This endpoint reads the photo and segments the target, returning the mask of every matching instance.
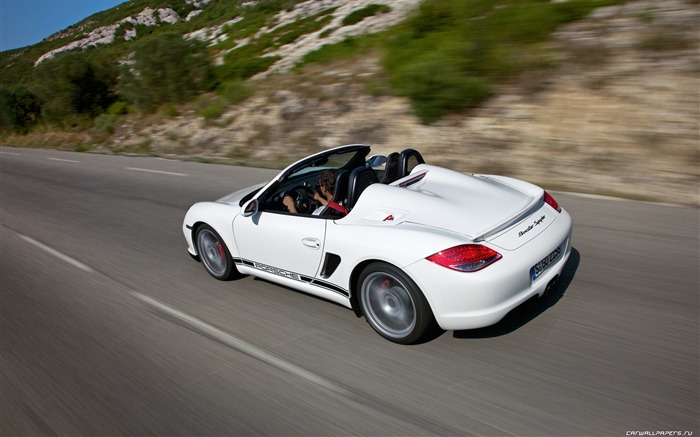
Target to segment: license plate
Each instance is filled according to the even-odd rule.
[[[530,270],[530,274],[532,281],[533,281],[543,273],[552,263],[558,259],[561,254],[561,246],[559,246],[547,256],[533,266]]]

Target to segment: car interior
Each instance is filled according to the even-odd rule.
[[[334,168],[338,173],[335,188],[335,192],[332,201],[345,207],[348,212],[353,208],[366,188],[375,183],[389,184],[406,176],[418,165],[425,162],[420,153],[413,149],[406,149],[400,153],[394,152],[387,156],[379,155],[372,156],[364,165],[359,165],[352,160],[342,167]],[[320,205],[314,198],[314,192],[321,192],[318,183],[319,174],[324,170],[332,167],[327,167],[325,161],[320,165],[312,163],[310,166],[290,175],[286,180],[282,181],[271,191],[273,194],[263,202],[264,206],[263,210],[274,212],[288,212],[281,199],[288,195],[294,199],[298,213],[310,216]],[[338,219],[344,214],[326,206],[316,217]]]

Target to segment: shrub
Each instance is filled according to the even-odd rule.
[[[240,103],[244,101],[248,98],[253,94],[253,90],[251,88],[241,81],[230,81],[219,85],[218,92],[230,103],[235,105]]]
[[[390,12],[392,10],[389,6],[382,4],[370,4],[370,5],[355,11],[346,16],[342,21],[342,25],[346,26],[351,25],[358,23],[366,18],[376,15]]]
[[[129,107],[127,102],[122,101],[118,101],[110,105],[107,109],[107,114],[116,115],[123,115],[128,113],[129,111]]]
[[[332,19],[332,15],[329,15],[337,8],[330,8],[312,16],[302,19],[290,24],[281,27],[271,34],[272,38],[275,40],[274,45],[277,47],[285,45],[294,42],[301,36],[312,33],[321,29]]]
[[[107,133],[111,134],[114,133],[114,123],[117,119],[117,115],[105,113],[101,114],[95,118],[94,127],[98,132]]]
[[[340,42],[333,44],[326,44],[314,51],[307,53],[295,67],[297,70],[308,64],[323,64],[338,59],[350,58],[360,54],[369,52],[380,46],[381,35],[365,35],[355,37],[348,37]]]
[[[91,150],[92,150],[93,146],[90,144],[82,142],[74,146],[73,151],[78,152],[87,152]]]
[[[180,115],[180,113],[175,105],[171,104],[165,104],[161,109],[162,112],[166,117],[170,118],[174,118]]]
[[[216,99],[205,104],[198,109],[197,113],[207,121],[211,121],[219,118],[225,111],[227,106],[225,102],[220,99]]]
[[[167,33],[154,37],[140,40],[134,44],[133,60],[123,68],[120,92],[123,98],[141,109],[152,110],[165,103],[184,103],[212,86],[212,65],[203,43],[195,40],[185,40],[177,34]]]
[[[481,0],[459,1],[425,0],[416,13],[395,29],[387,33],[386,52],[382,62],[389,75],[395,93],[409,97],[418,116],[425,122],[430,122],[447,113],[461,111],[477,105],[490,96],[497,85],[511,77],[529,69],[552,65],[541,45],[558,26],[583,17],[597,7],[619,3],[625,0],[569,0],[565,2],[545,2],[538,0]]]
[[[226,63],[216,68],[216,73],[218,80],[223,82],[238,79],[247,79],[257,74],[265,71],[281,57],[277,56],[265,56],[259,57],[257,53],[253,53],[244,49],[246,47],[232,51],[226,57]]]
[[[492,93],[493,86],[483,78],[467,75],[454,64],[442,62],[439,58],[407,64],[394,79],[398,93],[411,99],[417,116],[425,123],[430,123],[449,113],[462,111],[477,105],[489,97]]]
[[[91,125],[94,117],[104,112],[106,108],[116,100],[114,90],[116,83],[116,73],[114,66],[102,60],[84,53],[71,52],[60,55],[52,59],[47,60],[38,65],[34,73],[35,85],[33,90],[42,102],[42,117],[49,122],[68,128],[74,128],[88,120]]]
[[[329,28],[327,29],[326,29],[319,34],[319,38],[322,39],[327,37],[331,35],[336,29],[334,28]]]
[[[5,133],[13,132],[23,134],[28,132],[30,128],[36,124],[40,118],[41,108],[39,99],[27,89],[21,86],[11,87],[0,85],[0,130]]]

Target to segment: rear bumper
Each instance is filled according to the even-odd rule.
[[[436,320],[442,329],[449,330],[475,329],[492,325],[499,321],[515,308],[535,296],[542,296],[551,284],[558,278],[567,262],[571,252],[571,217],[563,210],[554,224],[536,238],[514,251],[498,250],[504,257],[492,265],[478,272],[470,273],[458,272],[444,268],[426,260],[420,261],[406,268],[407,273],[411,276],[424,293],[431,306]],[[562,248],[560,257],[533,281],[530,275],[530,268],[544,258],[561,244]]]

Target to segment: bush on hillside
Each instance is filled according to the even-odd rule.
[[[247,79],[257,74],[265,71],[281,57],[277,56],[263,56],[259,57],[255,54],[250,54],[243,52],[238,57],[238,49],[227,55],[226,64],[216,67],[216,76],[218,81],[223,82],[234,80],[242,80]]]
[[[253,94],[253,89],[248,86],[243,82],[239,80],[222,83],[219,86],[216,91],[223,96],[228,102],[235,105],[244,101]]]
[[[115,131],[114,124],[117,120],[118,116],[113,114],[104,113],[96,116],[94,123],[94,127],[98,132],[111,134]]]
[[[355,11],[346,16],[342,21],[342,26],[347,26],[355,24],[369,17],[380,14],[387,13],[391,11],[390,7],[384,4],[370,4],[370,5]]]
[[[464,71],[447,59],[435,57],[406,64],[397,74],[394,78],[394,82],[401,85],[398,89],[398,94],[412,99],[415,114],[425,123],[431,123],[450,113],[463,111],[472,107],[487,99],[493,93],[493,86],[487,81],[480,77],[467,75]]]
[[[32,90],[42,102],[42,117],[47,122],[68,128],[74,128],[82,126],[86,121],[89,125],[93,118],[105,111],[116,99],[115,86],[117,81],[116,72],[112,65],[106,60],[90,53],[68,52],[43,62],[36,67],[34,73],[34,86]]]
[[[213,68],[204,44],[195,40],[186,40],[176,34],[167,33],[135,42],[131,59],[123,66],[120,84],[120,95],[139,109],[150,111],[165,103],[184,103],[203,92],[211,89]]]
[[[21,86],[12,87],[8,86],[0,85],[0,131],[7,133],[16,133],[23,134],[28,132],[32,126],[36,124],[40,118],[41,106],[39,99],[25,87]]]
[[[566,2],[543,2],[539,0],[481,0],[459,1],[425,0],[414,15],[388,34],[383,64],[390,76],[395,94],[408,96],[412,101],[417,114],[424,122],[429,123],[447,113],[464,110],[482,103],[500,83],[510,77],[535,66],[547,65],[546,54],[540,46],[558,26],[583,17],[597,7],[618,3],[624,0],[570,0]]]

